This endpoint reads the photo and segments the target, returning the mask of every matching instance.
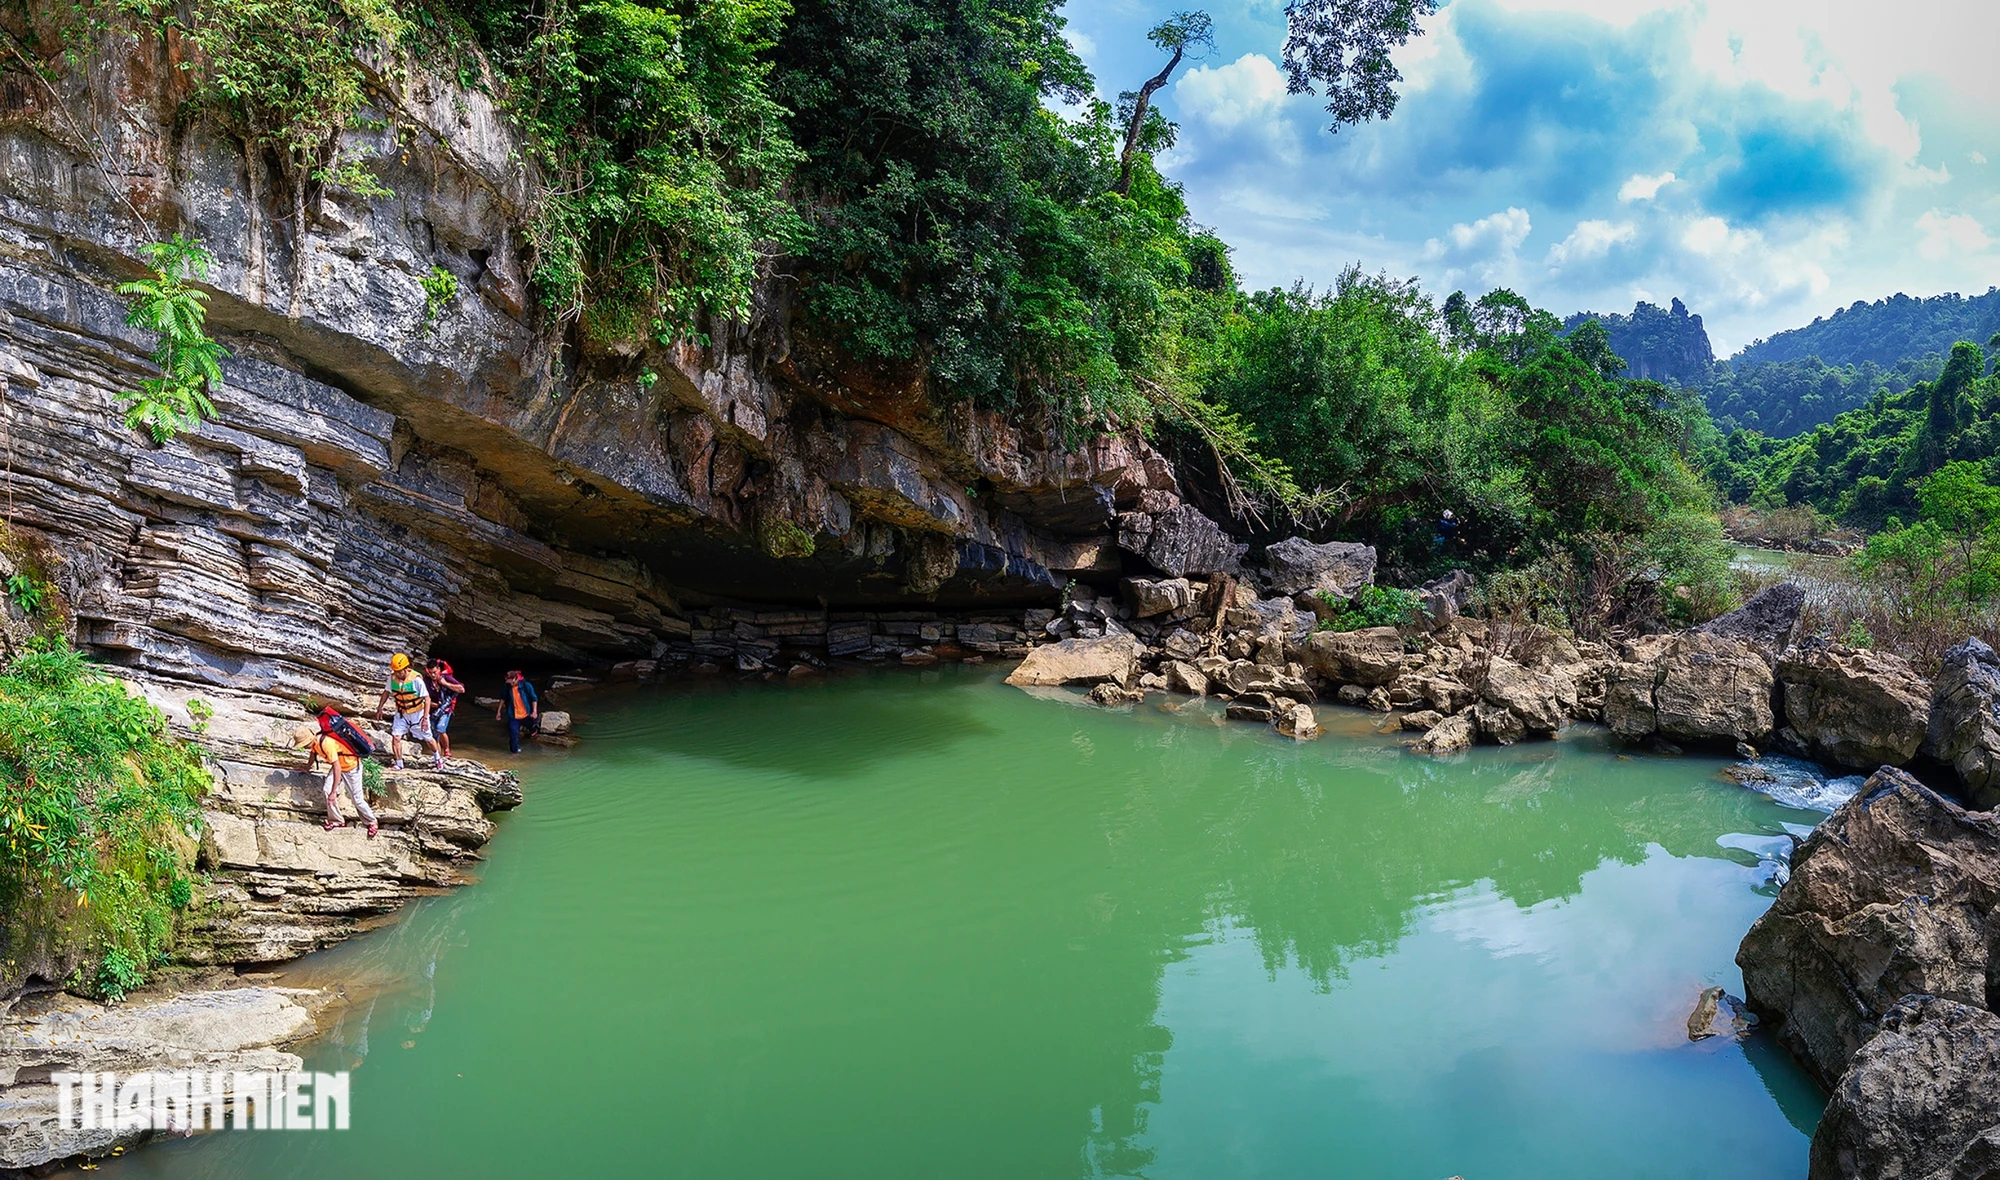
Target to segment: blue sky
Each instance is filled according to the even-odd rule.
[[[1278,62],[1284,31],[1282,0],[1215,5],[1216,48],[1164,91],[1160,104],[1182,133],[1162,168],[1185,185],[1195,217],[1234,245],[1236,264],[1250,287],[1328,282],[1346,264],[1420,279],[1435,294],[1508,285],[1550,311],[1627,311],[1636,300],[1681,298],[1704,318],[1720,355],[1853,302],[1896,293],[1982,292],[2000,282],[2000,0],[1452,0],[1397,57],[1407,81],[1393,119],[1328,134],[1319,101],[1286,95]],[[1162,64],[1144,31],[1186,0],[1070,0],[1069,31],[1107,98],[1142,81]]]

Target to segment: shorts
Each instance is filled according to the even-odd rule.
[[[430,719],[427,713],[420,713],[412,715],[397,713],[392,720],[391,737],[409,737],[425,742],[433,741]]]

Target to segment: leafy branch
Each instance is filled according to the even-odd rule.
[[[169,241],[149,243],[139,249],[155,269],[153,277],[119,285],[118,293],[133,300],[126,323],[160,334],[152,355],[161,376],[141,380],[138,389],[119,394],[128,427],[145,431],[158,443],[218,415],[208,393],[222,382],[219,360],[229,354],[205,332],[205,306],[208,295],[192,286],[191,281],[205,279],[214,258],[199,242],[176,233]]]

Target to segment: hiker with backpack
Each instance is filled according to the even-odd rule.
[[[433,656],[426,664],[425,681],[431,700],[431,727],[442,758],[450,758],[450,744],[448,730],[459,696],[466,691],[465,687],[456,677],[448,661]]]
[[[294,743],[308,751],[307,773],[311,773],[319,759],[325,759],[328,769],[322,786],[327,812],[324,829],[330,831],[346,828],[347,822],[339,809],[338,796],[340,789],[344,787],[360,818],[365,821],[367,837],[374,838],[378,835],[378,818],[366,801],[361,753],[353,749],[331,729],[300,726],[293,733]],[[333,718],[345,727],[349,724],[335,713]],[[322,716],[322,727],[328,723]]]
[[[537,693],[521,671],[515,670],[506,673],[507,692],[496,711],[496,719],[506,723],[509,738],[510,754],[519,755],[521,748],[521,738],[524,733],[532,735],[539,726],[539,703]]]
[[[378,701],[376,717],[382,721],[392,701],[395,707],[395,716],[391,725],[391,749],[394,769],[403,769],[403,740],[406,736],[431,750],[434,770],[443,770],[443,757],[432,734],[430,717],[431,699],[424,677],[412,670],[411,658],[405,653],[397,653],[391,659],[389,680]]]

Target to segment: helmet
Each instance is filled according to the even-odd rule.
[[[399,672],[407,670],[411,664],[410,656],[403,653],[397,653],[391,657],[390,666],[392,671]]]

